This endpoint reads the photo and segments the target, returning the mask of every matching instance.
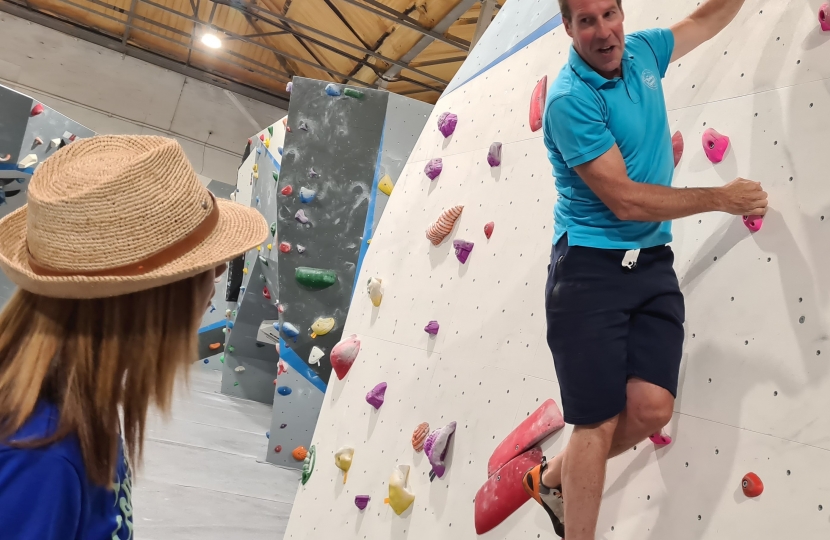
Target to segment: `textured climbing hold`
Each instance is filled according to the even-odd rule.
[[[360,341],[355,333],[350,336],[342,340],[334,346],[330,354],[331,365],[340,381],[345,377],[352,366],[360,350]]]
[[[378,188],[380,191],[388,196],[392,193],[394,186],[389,175],[385,174],[379,181]]]
[[[681,132],[678,131],[674,133],[671,139],[672,144],[674,163],[675,168],[680,160],[682,156],[684,148],[684,142],[683,137]]]
[[[379,307],[381,304],[383,295],[382,290],[382,280],[376,277],[372,277],[368,279],[367,287],[367,291],[369,296],[372,303],[375,307]]]
[[[722,161],[729,146],[729,137],[721,134],[711,128],[709,128],[703,133],[702,140],[704,151],[708,159],[713,163],[718,163]]]
[[[474,246],[474,242],[469,242],[462,240],[454,240],[453,245],[457,259],[463,264],[465,264]]]
[[[309,450],[306,454],[303,465],[302,474],[302,484],[305,485],[308,481],[313,473],[316,462],[316,448],[313,444]]]
[[[532,132],[535,132],[542,128],[543,120],[543,115],[547,93],[547,76],[544,76],[535,86],[531,97],[529,115],[529,125]]]
[[[277,445],[274,449],[275,453],[280,453],[282,451],[282,447],[281,445]]]
[[[267,148],[270,148],[270,139],[268,138],[266,138],[264,142],[264,146]]]
[[[298,128],[305,131],[309,131],[309,128],[306,122],[304,121],[300,121]]]
[[[281,242],[279,245],[279,251],[283,253],[289,253],[291,250],[291,244],[287,242]]]
[[[337,282],[337,275],[333,270],[329,270],[306,267],[297,267],[295,270],[295,278],[298,283],[306,287],[317,290],[325,289],[333,285]]]
[[[233,386],[235,386],[233,387],[239,386],[239,382],[235,382]]]
[[[820,25],[822,31],[830,31],[830,3],[824,3],[820,8],[818,13],[818,17]]]
[[[502,143],[498,142],[493,142],[490,146],[487,157],[488,164],[492,167],[500,166],[502,157]]]
[[[245,367],[243,366],[239,366],[235,368],[234,371],[238,373],[242,373],[245,371]]]
[[[290,338],[294,339],[294,342],[299,335],[299,331],[292,323],[287,322],[282,324],[282,330],[285,335]]]
[[[223,353],[220,357],[220,362],[224,364],[225,358]]]
[[[306,457],[308,455],[308,451],[303,446],[299,446],[292,451],[292,456],[295,460],[299,461],[303,461]]]
[[[266,431],[266,438],[269,439],[270,439],[270,431]]]
[[[247,268],[243,268],[243,274],[248,274],[248,270]]]
[[[368,392],[366,396],[366,401],[376,409],[379,409],[384,402],[385,398],[385,394],[387,387],[387,382],[381,382]]]
[[[436,476],[440,478],[444,475],[446,468],[445,458],[449,448],[449,444],[456,429],[456,422],[454,421],[439,429],[434,431],[429,435],[424,443],[424,451],[429,461]]]
[[[33,117],[38,115],[44,112],[44,107],[42,104],[38,103],[34,105],[34,106],[31,110],[31,111],[30,115]]]
[[[264,298],[268,299],[269,300],[271,299],[271,295],[270,292],[266,286],[265,288],[264,286],[263,291],[262,293]]]
[[[276,236],[276,222],[272,222],[270,226],[270,231],[272,236]]]
[[[264,142],[265,140],[265,136],[264,134],[260,134],[259,137],[260,141]]]
[[[400,515],[409,508],[414,501],[415,495],[406,487],[410,470],[409,465],[398,465],[393,471],[389,479],[388,498],[388,502],[397,515]]]
[[[648,438],[657,446],[664,446],[668,445],[672,442],[672,438],[662,432],[657,432]]]
[[[312,332],[311,337],[314,338],[328,334],[334,327],[336,322],[334,318],[319,318],[312,324],[311,328]]]
[[[233,346],[229,346],[228,349],[229,352],[232,353],[234,352],[234,348]]]
[[[210,360],[207,358],[203,360],[204,365],[205,364],[209,364]]]
[[[455,130],[457,123],[458,119],[457,115],[449,112],[443,112],[439,117],[437,122],[439,131],[442,133],[445,138],[453,134]]]
[[[335,464],[338,468],[344,472],[343,483],[346,483],[348,472],[351,466],[354,453],[354,448],[345,446],[337,450],[334,456]]]
[[[742,217],[744,225],[752,232],[756,232],[760,230],[762,226],[763,222],[763,216],[753,215],[748,216],[744,216]]]
[[[269,244],[266,245],[266,247],[269,251],[272,250],[273,245],[269,243]]]
[[[293,89],[293,82],[288,82],[285,88],[287,93],[291,93]]]
[[[50,140],[49,149],[55,148],[59,146],[61,142],[61,138],[55,138]]]
[[[260,200],[259,196],[256,196],[255,201],[256,201],[256,205],[259,206],[260,202]],[[261,247],[259,245],[258,247],[258,251],[261,251]],[[259,176],[255,173],[254,172],[254,177],[258,177]]]
[[[253,164],[253,172],[258,172],[258,166],[255,162],[255,164]]]
[[[515,457],[489,476],[487,480],[475,494],[474,505],[474,520],[476,533],[481,535],[495,528],[531,498],[524,490],[522,480],[528,470],[540,464],[543,458],[541,449],[536,447]]]
[[[751,498],[759,496],[763,493],[764,487],[763,483],[759,477],[754,473],[750,472],[745,475],[742,480],[742,488],[744,495]]]
[[[287,424],[284,423],[280,425],[280,429],[283,429],[287,427]]]
[[[364,93],[361,91],[349,88],[346,88],[344,91],[345,95],[354,98],[358,99],[362,99],[364,97]]]
[[[411,442],[413,449],[417,452],[421,452],[423,449],[425,441],[429,433],[429,423],[423,422],[416,427],[411,438]]]
[[[38,146],[43,145],[43,140],[39,137],[35,137],[34,141],[33,146]]]
[[[433,320],[426,325],[424,329],[426,333],[428,333],[432,335],[437,335],[437,334],[439,330],[439,324],[437,321]]]
[[[563,428],[565,423],[562,413],[554,400],[548,398],[532,413],[528,416],[505,437],[492,453],[487,466],[487,475],[491,477],[500,469],[512,460]],[[539,458],[541,462],[541,452]]]
[[[356,507],[360,510],[364,510],[367,506],[371,499],[370,495],[355,495],[355,503]]]
[[[317,173],[313,167],[312,166],[309,170],[308,175],[311,178],[315,178],[320,176],[318,172]]]
[[[285,310],[284,306],[281,304],[277,304],[278,311],[279,313],[283,313]]]
[[[295,214],[295,219],[299,222],[305,224],[307,224],[309,221],[308,217],[305,214],[303,209],[299,209]]]
[[[441,174],[443,166],[442,159],[440,158],[434,158],[429,161],[425,167],[424,171],[427,176],[430,180],[434,180],[436,178]]]
[[[490,239],[494,230],[494,222],[488,222],[484,227],[484,233],[487,239]]]
[[[280,190],[282,191],[280,191],[282,195],[287,196],[291,195],[293,192],[293,187],[290,185],[286,185],[285,187]]]
[[[273,136],[273,126],[268,126],[268,128],[267,129],[270,136]]]
[[[30,167],[34,165],[38,162],[38,157],[33,153],[26,156],[18,162],[17,167],[19,169],[25,169]]]
[[[313,201],[316,195],[316,191],[305,187],[301,187],[299,192],[300,202],[303,203],[309,203]]]
[[[325,87],[325,91],[327,95],[334,97],[340,96],[341,95],[341,91],[339,87],[335,84],[334,83],[330,83]]]
[[[296,246],[297,248],[298,253],[304,253],[306,250],[305,246],[299,244]]]
[[[7,154],[3,157],[0,157],[0,162],[8,162],[11,158],[11,154]]]
[[[213,343],[209,345],[209,349],[212,350],[218,350],[222,345],[223,344],[216,342],[218,343]]]
[[[309,355],[308,363],[312,365],[320,365],[320,359],[324,356],[324,352],[320,348],[313,346],[311,351]]]
[[[291,394],[293,390],[289,387],[285,386],[279,386],[277,390],[278,393],[283,396],[287,396]]]
[[[451,231],[456,221],[461,214],[464,208],[462,205],[458,205],[443,211],[436,222],[429,226],[426,232],[426,237],[431,241],[433,245],[439,245]]]

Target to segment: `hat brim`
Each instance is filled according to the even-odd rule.
[[[87,299],[124,295],[168,284],[197,275],[232,259],[263,243],[269,234],[269,228],[263,216],[256,210],[237,203],[218,199],[219,219],[212,233],[192,250],[176,259],[144,274],[132,276],[86,276],[82,275],[46,276],[35,273],[29,264],[26,240],[27,205],[0,219],[0,267],[10,280],[23,289],[44,296],[58,298]]]

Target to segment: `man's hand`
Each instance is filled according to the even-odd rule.
[[[721,210],[730,214],[743,216],[750,215],[764,216],[767,210],[768,198],[767,193],[763,190],[759,182],[749,180],[739,177],[721,188]]]
[[[675,39],[675,47],[672,55],[671,62],[676,61],[716,35],[732,21],[744,3],[744,0],[707,0],[689,16],[670,27]]]

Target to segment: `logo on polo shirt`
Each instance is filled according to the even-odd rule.
[[[654,73],[650,69],[645,69],[642,73],[642,80],[644,84],[648,87],[653,90],[657,90],[657,79]]]

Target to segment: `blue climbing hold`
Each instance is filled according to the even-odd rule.
[[[209,363],[209,359],[207,358],[206,357],[203,361],[204,364],[208,364]]]
[[[270,439],[270,431],[266,431],[266,438],[269,439]]]
[[[260,203],[260,197],[258,196],[256,196],[256,204],[259,205]]]
[[[257,154],[261,154],[261,152],[262,152],[260,147],[257,147],[256,150]]]
[[[279,155],[283,155],[283,147],[278,147],[278,151]]]
[[[280,326],[278,322],[274,322],[273,325],[274,329],[278,332],[280,331]]]
[[[296,338],[299,334],[299,330],[295,326],[290,323],[284,323],[282,326],[282,330],[288,338]]]
[[[25,178],[17,178],[16,181],[17,183],[22,184],[25,182]]]
[[[325,91],[327,95],[334,97],[340,96],[341,95],[341,91],[339,87],[335,84],[331,83],[326,86]]]
[[[309,203],[314,200],[316,195],[316,191],[305,187],[301,187],[299,194],[301,203]]]
[[[285,396],[289,395],[292,391],[290,387],[284,386],[280,386],[277,390],[280,395]]]
[[[229,320],[228,322],[227,320],[227,328],[232,329],[234,328],[234,322]]]

